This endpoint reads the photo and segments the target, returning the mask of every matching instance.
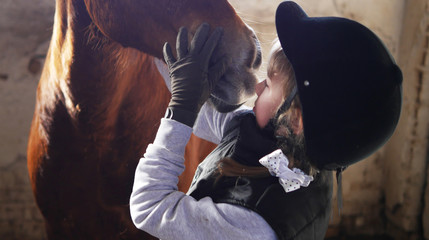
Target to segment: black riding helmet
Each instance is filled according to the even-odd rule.
[[[387,49],[377,36],[366,27],[354,21],[348,19],[335,17],[309,17],[295,2],[287,1],[280,4],[276,13],[276,24],[278,36],[284,52],[291,63],[295,72],[298,94],[302,107],[303,120],[307,154],[311,162],[320,169],[336,170],[344,168],[369,156],[386,143],[393,133],[399,119],[402,100],[402,73]]]

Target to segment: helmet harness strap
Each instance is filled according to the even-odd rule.
[[[287,98],[281,106],[277,112],[275,118],[273,119],[278,119],[279,116],[290,108],[291,105],[293,100],[294,100],[297,94],[297,86],[295,86],[292,90],[288,97]]]
[[[339,211],[339,215],[341,214],[342,206],[343,205],[342,200],[342,172],[347,168],[343,166],[336,169],[337,189],[337,206]]]

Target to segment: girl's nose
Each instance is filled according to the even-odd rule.
[[[264,80],[255,85],[255,91],[257,95],[257,96],[261,96],[260,95],[263,91],[265,87],[266,83],[266,80]]]

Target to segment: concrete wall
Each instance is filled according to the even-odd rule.
[[[387,229],[394,234],[399,229],[404,230],[409,238],[419,239],[418,233],[429,237],[429,224],[427,220],[422,223],[423,212],[426,219],[428,212],[428,201],[427,178],[428,156],[429,110],[428,106],[429,100],[429,60],[428,56],[429,42],[429,2],[424,0],[407,1],[404,9],[404,13],[403,30],[400,41],[399,54],[399,61],[405,77],[404,92],[404,103],[403,112],[398,130],[386,148],[384,189],[386,202],[385,211],[388,221]]]
[[[34,201],[28,176],[26,164],[26,150],[28,133],[34,109],[35,99],[35,94],[43,60],[40,56],[46,54],[47,44],[50,38],[54,11],[54,0],[39,0],[35,1],[21,0],[2,0],[0,7],[0,123],[0,181],[0,239],[10,240],[15,239],[43,239],[44,232],[42,219]]]
[[[428,164],[429,74],[428,58],[429,34],[429,0],[299,0],[298,2],[310,16],[341,16],[357,20],[370,28],[384,41],[398,62],[404,73],[404,105],[399,127],[387,146],[366,160],[356,164],[345,171],[343,178],[343,197],[344,205],[341,215],[334,211],[328,236],[356,236],[360,235],[373,236],[388,235],[395,239],[429,239],[429,209]],[[0,9],[0,119],[2,123],[0,129],[0,239],[44,239],[44,233],[42,220],[33,199],[26,169],[26,148],[28,133],[34,106],[35,93],[43,59],[43,55],[47,49],[53,21],[54,7],[54,0],[40,0],[33,2],[26,0],[3,0]],[[280,0],[229,0],[247,23],[254,28],[261,41],[265,60],[272,41],[275,37],[274,14]],[[260,73],[261,78],[265,76],[265,66]]]

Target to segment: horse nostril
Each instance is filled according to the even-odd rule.
[[[257,48],[256,56],[253,66],[254,69],[257,69],[261,66],[262,62],[262,56],[261,49],[259,48]]]
[[[255,42],[256,51],[255,58],[253,63],[252,68],[257,69],[261,66],[262,62],[262,55],[261,46],[259,41],[256,35],[254,34],[253,33],[254,44]]]

